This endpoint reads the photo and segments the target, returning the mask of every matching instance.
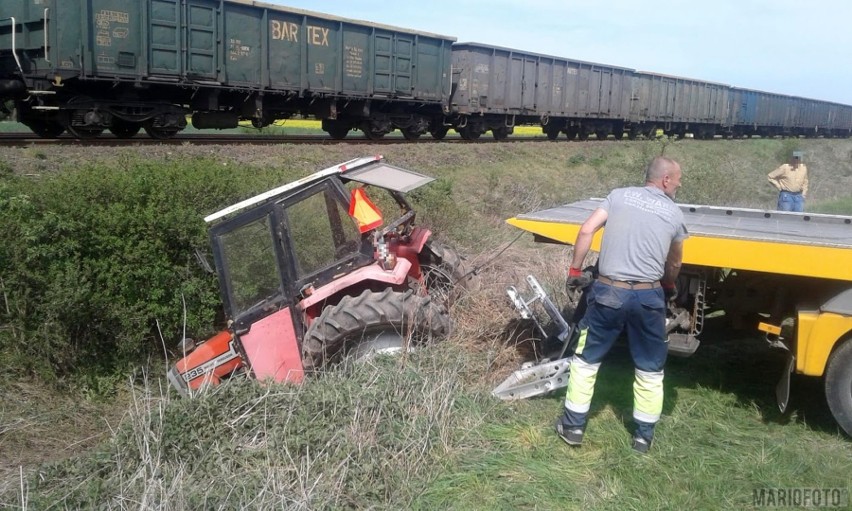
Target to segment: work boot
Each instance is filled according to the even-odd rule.
[[[651,445],[651,441],[645,439],[639,436],[634,436],[632,440],[632,446],[633,450],[643,454],[647,453]]]
[[[569,445],[574,446],[580,446],[582,443],[584,432],[583,428],[566,428],[563,424],[561,418],[556,421],[555,430],[560,438]]]

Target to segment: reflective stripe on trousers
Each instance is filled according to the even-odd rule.
[[[589,411],[594,389],[597,374],[600,367],[600,363],[592,364],[586,362],[575,355],[572,359],[570,365],[570,376],[564,405],[567,410],[580,414],[585,414]]]
[[[660,418],[662,410],[664,393],[663,388],[664,371],[652,372],[648,372],[635,369],[635,378],[633,387],[634,393],[634,402],[633,419],[647,423],[656,423]]]

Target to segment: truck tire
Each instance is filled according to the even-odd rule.
[[[399,292],[388,289],[382,292],[365,291],[358,297],[346,296],[336,305],[325,308],[320,316],[309,328],[303,345],[304,365],[307,370],[319,368],[338,359],[361,344],[376,344],[372,348],[383,351],[393,350],[395,344],[401,351],[412,344],[426,344],[449,336],[450,324],[449,316],[445,308],[437,304],[428,296],[417,295],[411,290]],[[359,352],[369,351],[363,345]]]
[[[476,290],[479,284],[478,276],[470,272],[464,259],[456,250],[435,240],[430,240],[426,244],[419,257],[421,267],[428,293],[449,307],[459,298],[465,294]]]
[[[847,339],[830,357],[826,368],[825,385],[826,397],[831,411],[836,421],[848,436],[852,436],[852,339]]]

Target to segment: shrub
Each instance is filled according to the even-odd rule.
[[[6,364],[49,379],[66,375],[77,369],[111,372],[152,352],[163,353],[156,326],[158,321],[164,337],[170,344],[181,338],[184,321],[183,300],[186,304],[186,328],[193,333],[210,332],[219,302],[215,277],[203,272],[195,260],[195,248],[208,245],[202,214],[215,208],[239,192],[238,179],[223,167],[196,160],[153,164],[142,162],[124,165],[121,170],[101,166],[60,173],[38,180],[6,175],[0,181],[0,313],[4,327],[0,332],[0,352]]]

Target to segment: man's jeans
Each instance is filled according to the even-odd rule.
[[[799,192],[795,193],[786,191],[780,191],[777,204],[777,209],[781,211],[803,212],[804,202],[804,196]]]

